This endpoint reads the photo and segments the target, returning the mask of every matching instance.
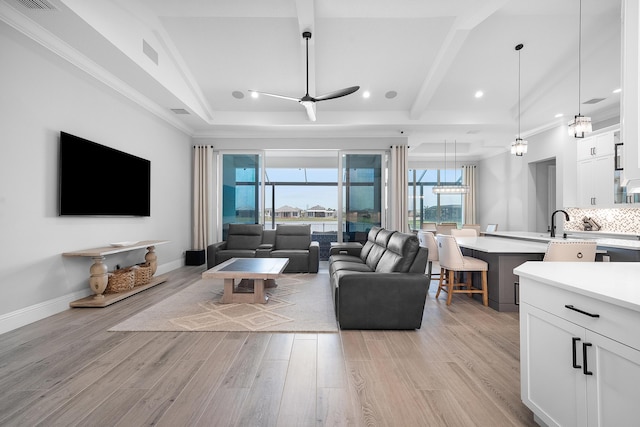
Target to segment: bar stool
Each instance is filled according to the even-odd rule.
[[[452,295],[455,293],[467,293],[470,297],[475,293],[482,293],[483,305],[488,306],[488,300],[487,277],[488,265],[486,262],[479,259],[463,255],[454,237],[445,235],[438,235],[436,238],[438,243],[439,261],[441,268],[438,290],[436,294],[436,299],[442,290],[448,293],[447,298],[447,305],[451,305]],[[473,288],[472,283],[472,274],[466,274],[466,282],[455,282],[457,272],[480,272],[482,281],[482,289]]]
[[[544,256],[543,261],[557,261],[580,262],[595,262],[596,250],[597,245],[595,241],[550,241]]]
[[[434,279],[433,276],[437,276],[436,278],[440,277],[440,273],[432,274],[434,262],[438,263],[439,258],[438,245],[435,236],[432,232],[426,231],[418,231],[418,237],[420,246],[428,249],[428,255],[427,274],[429,283]],[[439,273],[439,266],[437,266],[438,270]]]

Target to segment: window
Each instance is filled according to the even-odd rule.
[[[461,226],[463,219],[463,194],[434,194],[432,188],[436,185],[456,185],[462,183],[462,169],[410,169],[408,173],[409,217],[410,228],[416,230],[421,229],[424,222],[454,222]]]

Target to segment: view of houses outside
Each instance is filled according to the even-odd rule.
[[[310,224],[312,231],[318,233],[339,231],[337,206],[338,202],[337,169],[325,168],[266,168],[267,180],[265,190],[265,211],[259,213],[267,229],[276,228],[277,224],[294,222]],[[460,184],[462,179],[462,170],[425,170],[409,170],[408,205],[408,213],[409,227],[415,230],[420,229],[423,222],[455,222],[461,225],[463,216],[462,195],[446,194],[433,194],[432,187],[438,184]],[[255,175],[256,169],[237,170],[238,178],[235,183],[236,217],[237,222],[254,222],[256,201],[259,187],[251,177]],[[371,203],[373,187],[367,184],[367,177],[362,178],[363,186],[352,188],[350,214],[343,212],[343,220],[362,223],[367,222],[367,203]],[[241,186],[242,175],[251,174]],[[371,218],[372,223],[380,222],[377,214],[375,218]],[[351,219],[352,215],[358,215],[357,219]]]

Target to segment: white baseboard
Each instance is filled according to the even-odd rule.
[[[76,300],[86,297],[93,293],[87,286],[86,290],[79,291],[46,301],[1,315],[0,316],[0,334],[5,333],[69,309],[69,303]],[[159,266],[155,274],[160,275],[184,266],[184,259],[179,259]]]
[[[0,316],[0,335],[26,325],[37,321],[69,309],[69,302],[80,299],[92,294],[90,288],[82,291],[79,291],[46,301],[5,314]]]

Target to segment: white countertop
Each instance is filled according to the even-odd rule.
[[[575,234],[575,238],[571,238],[563,239],[562,236],[554,238],[549,237],[549,233],[544,233],[520,231],[498,231],[490,233],[485,233],[486,236],[505,237],[505,238],[518,239],[529,241],[544,242],[548,242],[552,240],[592,240],[596,241],[598,248],[607,248],[605,247],[633,250],[640,250],[640,240],[619,239],[603,237],[599,238],[594,234],[588,234],[589,238],[582,238],[583,233]],[[568,232],[570,234],[576,232]],[[592,233],[599,233],[597,232],[589,232]]]
[[[608,263],[560,262],[536,262],[528,261],[513,270],[516,275],[532,279],[573,292],[587,296],[636,311],[640,311],[640,263],[632,262]]]
[[[490,253],[522,253],[543,254],[546,252],[548,244],[545,242],[540,242],[525,240],[520,240],[513,238],[483,237],[456,237],[456,241],[460,247]]]

